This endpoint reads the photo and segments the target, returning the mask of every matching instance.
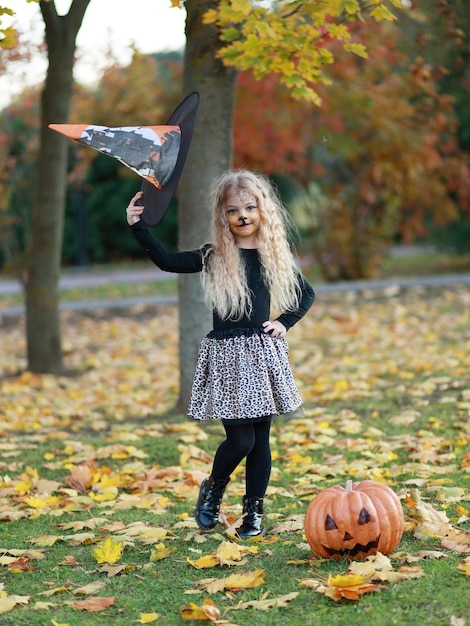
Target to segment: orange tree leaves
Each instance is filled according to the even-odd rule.
[[[328,71],[333,83],[327,87],[319,86],[323,101],[322,107],[304,116],[303,122],[310,130],[310,167],[303,173],[305,194],[293,208],[295,217],[311,238],[314,253],[325,278],[330,280],[368,277],[375,274],[381,265],[384,253],[398,233],[406,242],[425,235],[428,223],[446,224],[458,215],[458,208],[470,207],[470,162],[467,154],[459,148],[452,98],[440,92],[431,68],[422,60],[412,61],[401,51],[401,31],[393,25],[356,26],[357,34],[375,52],[366,61],[345,55]]]
[[[310,113],[308,105],[301,105],[292,98],[288,90],[279,83],[279,79],[274,74],[257,81],[249,72],[243,72],[239,75],[237,89],[237,103],[234,115],[234,167],[243,167],[268,174],[288,175],[296,179],[308,164],[307,158],[308,138],[304,135],[310,131],[304,128],[304,117]]]

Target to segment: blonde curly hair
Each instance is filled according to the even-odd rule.
[[[208,250],[205,257],[204,270],[201,276],[204,289],[206,303],[217,312],[222,319],[238,320],[251,313],[252,301],[241,253],[229,228],[226,213],[227,196],[233,191],[243,191],[249,194],[256,200],[260,213],[260,227],[258,233],[258,251],[262,267],[262,274],[270,293],[271,305],[271,313],[280,313],[296,309],[299,304],[300,292],[298,279],[300,271],[296,265],[289,244],[289,237],[293,224],[276,191],[270,182],[265,176],[242,169],[226,172],[215,184],[211,194],[212,206],[212,245]]]

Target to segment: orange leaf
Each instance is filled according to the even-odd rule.
[[[350,600],[358,600],[360,596],[366,593],[373,592],[380,590],[384,586],[377,585],[370,583],[366,583],[352,587],[327,587],[317,588],[317,591],[322,592],[328,597],[336,601],[338,601],[344,598]]]
[[[93,480],[93,471],[89,466],[84,464],[72,468],[71,475],[65,478],[65,482],[69,485],[81,493],[86,493],[88,489],[91,485]]]
[[[115,597],[96,597],[94,598],[88,598],[85,600],[76,602],[73,604],[73,608],[90,612],[98,612],[104,610],[110,606],[114,605],[115,601]]]

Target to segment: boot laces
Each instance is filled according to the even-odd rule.
[[[207,509],[215,511],[219,509],[226,485],[225,481],[221,479],[213,481],[208,490],[204,500],[203,506]]]

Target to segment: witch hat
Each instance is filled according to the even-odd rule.
[[[139,203],[146,207],[142,218],[150,226],[154,226],[162,220],[174,195],[189,149],[194,129],[200,98],[199,92],[193,92],[186,97],[173,112],[165,125],[157,126],[131,126],[110,128],[104,126],[80,124],[48,124],[50,128],[78,142],[93,148],[116,159],[142,177],[142,187],[143,195]]]

